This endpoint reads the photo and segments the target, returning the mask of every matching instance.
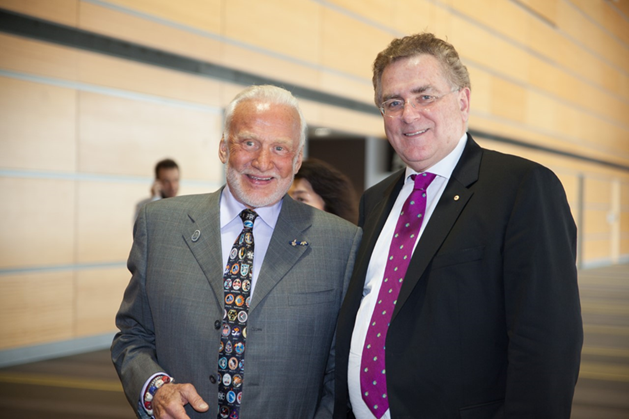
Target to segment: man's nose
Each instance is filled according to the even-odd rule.
[[[272,160],[270,151],[265,149],[261,149],[257,154],[253,160],[253,164],[258,170],[265,171],[270,169],[272,165]]]
[[[412,99],[410,99],[405,102],[402,112],[401,118],[406,122],[410,122],[414,120],[419,118],[421,113],[420,108],[416,105]]]

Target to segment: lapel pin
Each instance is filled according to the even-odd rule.
[[[458,201],[460,199],[459,195],[455,195],[454,198],[455,201]]]
[[[195,230],[195,231],[191,237],[191,240],[194,242],[198,241],[199,238],[201,234],[200,230]]]
[[[291,246],[295,247],[298,246],[308,246],[308,242],[306,241],[297,241],[295,238],[291,243],[290,241]]]

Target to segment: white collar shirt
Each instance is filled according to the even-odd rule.
[[[418,173],[407,166],[404,184],[391,210],[374,248],[369,264],[364,284],[362,301],[357,314],[351,341],[348,372],[348,381],[350,401],[356,419],[376,419],[363,400],[360,388],[360,368],[363,348],[368,328],[380,289],[382,283],[392,237],[403,205],[413,189],[414,183],[410,176]],[[437,175],[427,189],[427,203],[424,221],[413,250],[414,251],[442,195],[454,169],[461,156],[467,140],[468,135],[464,134],[455,147],[447,156],[426,171]],[[382,419],[391,419],[390,413],[388,409]]]
[[[265,256],[275,227],[281,210],[283,200],[273,205],[253,209],[259,215],[255,220],[253,229],[254,243],[254,255],[252,273],[252,281],[250,295],[253,296],[254,291]],[[227,265],[230,251],[243,228],[243,222],[239,215],[247,207],[235,199],[227,184],[222,192],[220,202],[220,224],[223,267]]]

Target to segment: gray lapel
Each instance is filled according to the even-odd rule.
[[[284,277],[308,250],[308,245],[299,245],[300,240],[308,242],[306,232],[312,224],[311,213],[307,208],[298,204],[285,194],[283,201],[282,208],[257,280],[252,300],[248,312],[254,311],[257,306]],[[297,245],[290,244],[297,240]]]
[[[468,134],[468,142],[462,155],[425,229],[411,259],[397,302],[396,307],[392,316],[394,319],[423,275],[426,268],[433,258],[473,194],[469,187],[477,181],[482,157],[482,150]]]
[[[219,204],[222,188],[218,191],[207,195],[207,200],[202,200],[188,211],[188,216],[191,222],[181,230],[183,238],[199,264],[216,296],[219,303],[222,303],[223,289],[223,267],[221,246],[220,217]]]

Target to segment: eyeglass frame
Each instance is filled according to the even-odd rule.
[[[440,100],[442,98],[452,93],[460,91],[462,88],[457,86],[448,92],[438,96],[436,95],[432,95],[420,94],[415,97],[427,96],[431,98],[427,104],[421,105],[410,99],[405,100],[398,98],[392,98],[387,100],[383,102],[379,108],[382,115],[387,117],[392,118],[400,117],[403,113],[407,103],[410,103],[413,108],[417,110],[419,105],[420,110],[426,108]],[[403,103],[401,110],[399,113],[392,115],[388,115],[385,111],[385,104],[392,101],[402,101]]]

